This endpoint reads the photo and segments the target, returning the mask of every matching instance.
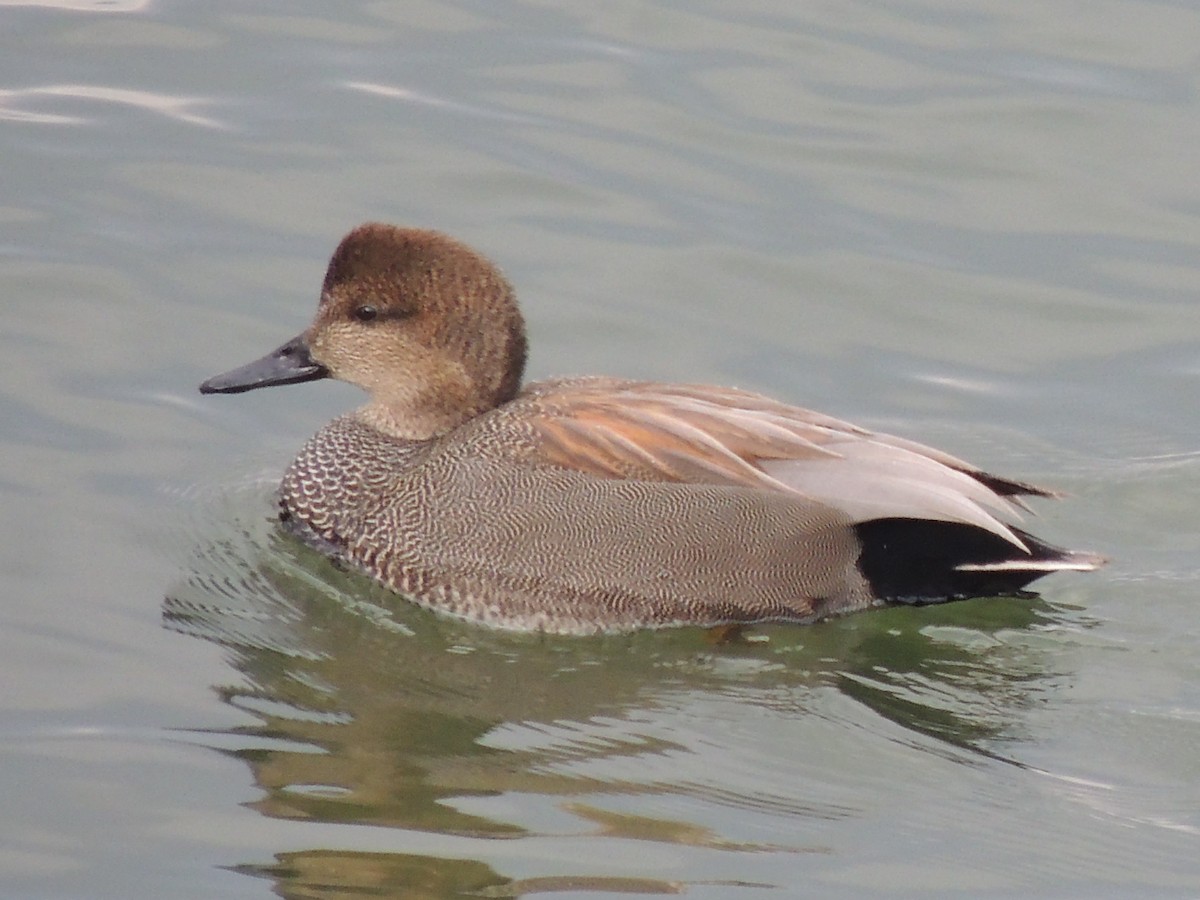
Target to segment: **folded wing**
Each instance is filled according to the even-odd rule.
[[[865,430],[849,423],[746,391],[708,386],[630,382],[588,379],[535,386],[539,413],[531,419],[541,455],[550,462],[605,477],[724,484],[792,493],[841,510],[856,522],[898,518],[942,521],[976,526],[1000,537],[1026,553],[1029,548],[1011,523],[1020,519],[1024,496],[1054,496],[1053,491],[991,475],[950,455],[904,439]]]

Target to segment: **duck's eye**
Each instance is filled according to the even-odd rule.
[[[361,305],[354,309],[353,314],[356,319],[362,322],[369,322],[377,318],[378,314],[378,310],[375,306],[369,305]]]

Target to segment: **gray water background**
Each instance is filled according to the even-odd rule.
[[[0,796],[0,895],[19,898],[596,896],[685,892],[690,897],[1200,897],[1200,418],[1195,397],[1200,376],[1200,9],[1164,2],[541,3],[81,2],[0,3]],[[497,259],[520,291],[532,334],[531,375],[595,373],[736,384],[932,443],[994,470],[1064,489],[1066,501],[1039,505],[1038,534],[1113,556],[1104,572],[1046,580],[1041,598],[881,611],[809,628],[763,628],[754,642],[714,648],[698,631],[567,641],[496,634],[418,612],[280,539],[270,524],[272,486],[302,440],[359,396],[332,382],[202,400],[197,382],[274,347],[307,323],[328,254],[347,228],[370,218],[441,228]]]

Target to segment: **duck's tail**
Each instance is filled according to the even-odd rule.
[[[992,532],[959,523],[915,519],[893,518],[868,521],[855,526],[862,548],[858,564],[877,598],[889,601],[922,604],[969,597],[1002,595],[1019,592],[1035,579],[1056,571],[1090,571],[1106,563],[1105,557],[1086,551],[1075,551],[1053,546],[1022,530],[1012,529],[1028,552]]]

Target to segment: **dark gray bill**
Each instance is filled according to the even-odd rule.
[[[208,379],[201,384],[199,389],[201,393],[237,393],[269,386],[295,383],[323,378],[329,375],[328,369],[311,359],[309,349],[303,335],[299,335],[260,359]]]

